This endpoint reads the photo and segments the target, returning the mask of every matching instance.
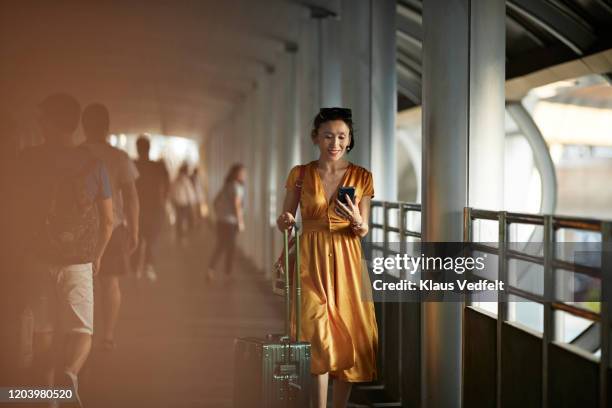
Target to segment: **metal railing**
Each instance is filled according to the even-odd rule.
[[[612,241],[612,223],[594,219],[513,213],[503,211],[499,212],[465,208],[464,213],[464,241],[473,242],[473,227],[476,220],[498,221],[498,247],[494,248],[486,245],[475,245],[476,249],[498,255],[498,279],[508,283],[508,260],[515,259],[541,265],[544,273],[544,287],[543,296],[538,295],[507,284],[507,293],[542,305],[544,309],[542,339],[542,406],[548,408],[550,395],[549,380],[549,345],[555,341],[555,311],[561,311],[594,322],[599,322],[600,326],[600,406],[608,406],[607,382],[611,356],[610,351],[610,297],[612,286],[612,274],[609,256],[609,245]],[[602,252],[603,258],[600,267],[593,267],[563,260],[557,258],[555,252],[556,232],[565,229],[601,233]],[[564,269],[599,279],[601,284],[600,312],[591,311],[557,300],[555,294],[557,269]],[[509,228],[511,224],[540,226],[544,229],[543,248],[543,256],[538,256],[507,248],[509,241]],[[500,293],[500,298],[497,304],[497,393],[498,406],[501,406],[501,357],[502,326],[508,319],[508,295]]]
[[[474,225],[477,220],[489,220],[498,222],[498,247],[474,244],[477,250],[498,255],[498,279],[508,283],[508,260],[515,259],[541,265],[544,271],[544,287],[543,296],[523,290],[515,286],[507,285],[507,293],[542,305],[544,309],[542,339],[542,407],[549,407],[549,345],[555,341],[555,311],[561,311],[600,324],[600,341],[601,353],[599,362],[600,394],[600,406],[606,406],[611,397],[607,394],[608,382],[608,371],[612,364],[612,358],[610,346],[610,320],[612,313],[612,286],[612,261],[610,254],[610,245],[612,245],[612,222],[583,218],[501,212],[464,208],[464,242],[472,242]],[[411,212],[421,213],[421,205],[403,202],[373,201],[371,205],[370,229],[373,234],[377,231],[382,231],[382,250],[386,255],[391,252],[389,236],[392,232],[398,234],[400,243],[406,242],[409,237],[422,239],[421,231],[409,228],[406,224],[407,214]],[[555,254],[556,232],[563,229],[596,232],[601,234],[602,252],[603,257],[601,267],[597,268],[570,262],[557,258]],[[555,273],[556,269],[564,269],[599,279],[601,283],[600,311],[587,310],[555,299]],[[543,243],[543,257],[507,248],[510,225],[524,225],[541,226],[544,230]],[[497,403],[501,407],[501,388],[502,374],[501,355],[502,327],[508,320],[508,295],[501,292],[497,305]],[[381,342],[384,346],[387,323],[383,312]],[[383,345],[381,360],[385,361]],[[379,217],[382,209],[382,221]]]
[[[388,245],[388,233],[398,233],[400,237],[400,242],[405,242],[407,237],[421,238],[421,232],[409,228],[406,224],[407,218],[408,220],[407,214],[411,212],[416,213],[421,213],[421,205],[412,203],[402,202],[371,201],[371,207],[372,215],[370,218],[370,232],[378,229],[383,232],[383,243]],[[390,226],[391,216],[391,210],[398,210],[398,226]],[[383,212],[383,218],[382,223],[376,221],[374,216],[377,208],[382,208]]]
[[[421,208],[420,204],[400,202],[371,201],[371,214],[369,222],[370,231],[369,238],[371,247],[382,251],[385,257],[395,251],[390,248],[390,234],[397,234],[400,243],[406,243],[409,238],[420,239],[421,235],[420,228],[414,228],[408,225],[411,212],[420,214]],[[401,363],[403,350],[402,343],[394,347],[389,343],[400,338],[394,334],[402,335],[403,329],[403,320],[402,313],[405,312],[403,308],[399,308],[394,316],[391,310],[387,308],[385,303],[378,303],[376,308],[378,317],[379,335],[379,378],[379,388],[385,388],[385,384],[390,380],[386,374],[390,365],[397,365],[399,377],[403,376]],[[393,395],[388,397],[402,399],[402,391],[401,386]],[[386,401],[386,406],[401,406],[401,402],[392,402]],[[387,349],[396,350],[396,355],[386,355]],[[382,240],[377,237],[378,233],[382,233]],[[414,398],[414,395],[407,396],[405,398]],[[400,379],[395,379],[397,383],[401,383]],[[409,368],[414,372],[414,367]],[[376,245],[382,242],[382,246]],[[408,350],[409,353],[415,350]]]

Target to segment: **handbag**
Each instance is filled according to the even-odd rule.
[[[272,269],[272,289],[274,294],[284,296],[285,294],[285,271],[284,260],[285,250],[283,250],[273,265]],[[298,178],[295,184],[298,194],[298,207],[300,204],[303,181],[305,172],[305,166],[301,164]],[[288,243],[289,265],[294,265],[296,253],[295,236],[292,236]],[[291,272],[289,276],[295,276]]]

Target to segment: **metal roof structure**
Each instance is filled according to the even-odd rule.
[[[612,3],[608,0],[506,0],[506,79],[513,79],[546,68],[612,48]],[[422,10],[422,0],[397,0],[397,70],[398,76],[399,110],[421,104]]]
[[[342,6],[351,4],[337,0],[183,0],[179,1],[145,0],[90,2],[67,0],[50,1],[34,0],[30,1],[6,0],[0,3],[0,90],[3,96],[0,106],[18,118],[29,115],[24,112],[50,93],[61,90],[72,93],[84,104],[100,100],[108,105],[113,116],[111,131],[153,133],[200,138],[231,113],[257,85],[263,74],[273,72],[280,55],[299,42],[301,21],[316,18],[343,18]],[[612,48],[612,3],[608,0],[508,0],[506,25],[507,45],[507,79],[517,78],[539,70]],[[422,69],[422,0],[397,0],[397,67],[399,110],[420,104]]]

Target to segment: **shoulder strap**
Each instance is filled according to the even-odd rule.
[[[304,184],[304,176],[306,173],[306,165],[301,163],[300,168],[300,173],[298,176],[297,180],[295,180],[295,187],[298,192],[298,204],[296,208],[295,207],[295,212],[294,216],[297,216],[297,210],[300,206],[300,201],[302,198],[302,187]]]
[[[306,165],[299,165],[299,174],[297,179],[295,183],[295,187],[298,192],[298,208],[300,203],[301,195],[303,184],[303,180],[305,175]],[[288,242],[288,248],[294,247],[295,242],[295,237],[291,237]],[[276,262],[280,265],[286,251],[287,250],[283,250],[280,255]],[[285,231],[285,237],[287,237],[287,231]],[[296,211],[297,213],[297,208]]]
[[[300,165],[299,174],[297,181],[296,179],[295,187],[298,191],[298,206],[301,198],[301,195],[305,173],[305,165]]]

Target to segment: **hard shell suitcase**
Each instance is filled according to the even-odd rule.
[[[234,408],[308,408],[310,401],[310,384],[311,380],[310,367],[311,362],[310,343],[295,341],[291,338],[291,299],[289,271],[288,242],[288,231],[284,232],[285,257],[285,331],[283,335],[271,334],[263,338],[239,338],[235,340],[234,391]],[[299,334],[300,324],[300,305],[301,291],[299,275],[300,258],[298,249],[296,253],[296,275],[293,280],[295,289],[295,332]],[[299,248],[299,239],[297,225],[295,229],[296,248]]]

